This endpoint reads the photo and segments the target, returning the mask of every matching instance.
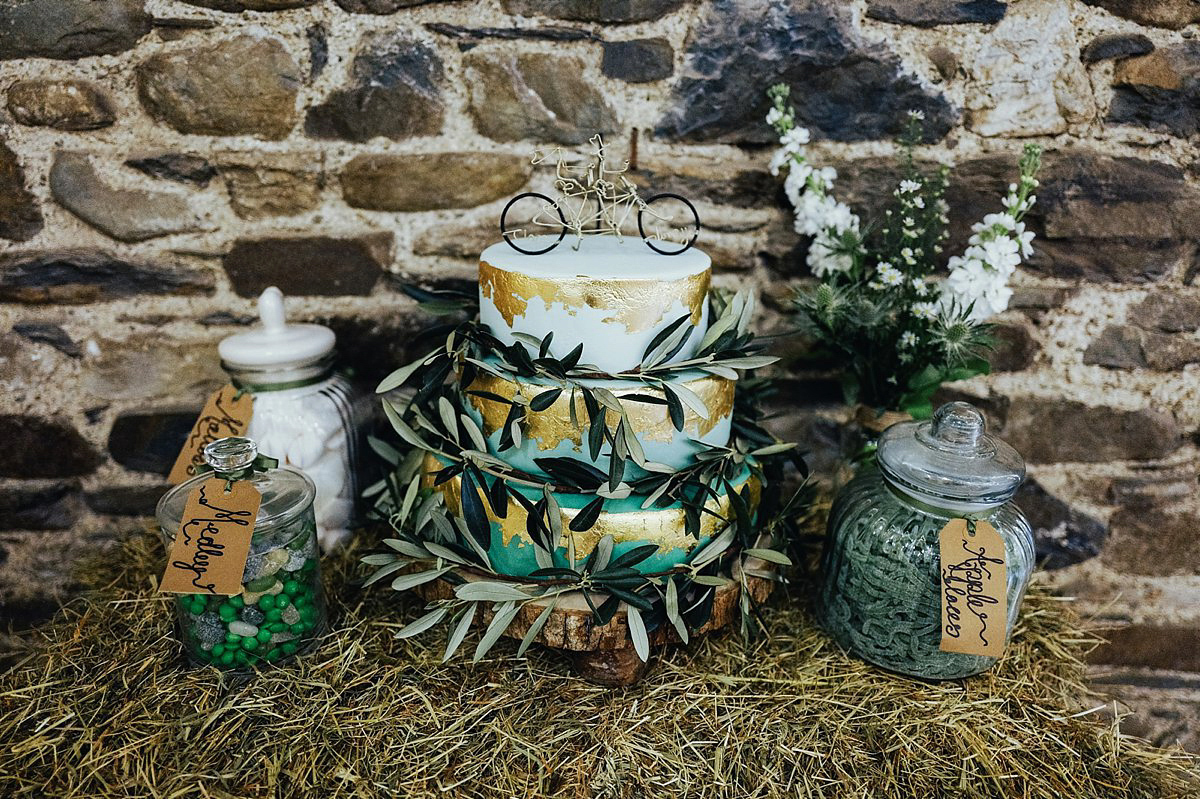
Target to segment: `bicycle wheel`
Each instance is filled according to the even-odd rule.
[[[692,203],[680,195],[671,193],[664,193],[653,196],[638,211],[638,231],[646,245],[656,252],[665,255],[678,255],[689,249],[695,242],[700,229],[700,222],[698,213]],[[647,236],[645,224],[647,212],[652,219],[655,236]],[[654,242],[669,243],[669,247],[658,246]],[[665,239],[662,235],[664,226],[669,236]],[[659,207],[652,210],[651,206],[657,203]]]
[[[536,192],[525,192],[514,197],[507,203],[502,212],[500,223],[503,238],[512,248],[526,255],[540,255],[553,250],[563,239],[567,231],[567,225],[562,210],[552,198]],[[548,246],[541,249],[525,249],[513,241],[522,237],[518,233],[523,231],[527,236],[530,227],[539,225],[549,227],[544,221],[538,222],[537,217],[551,208],[554,210],[559,220],[559,237]],[[510,228],[508,224],[508,216],[518,202],[531,199],[540,200],[542,205],[531,214],[520,214],[521,219],[529,215],[530,221]]]

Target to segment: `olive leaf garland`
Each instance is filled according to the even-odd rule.
[[[673,426],[682,432],[686,408],[707,417],[703,400],[669,378],[683,371],[700,370],[731,379],[777,360],[759,354],[765,345],[748,331],[754,305],[746,293],[728,298],[713,292],[713,321],[692,359],[670,363],[694,331],[688,315],[672,322],[650,342],[636,371],[607,375],[582,362],[582,345],[560,360],[548,355],[553,333],[540,340],[517,333],[518,343],[506,346],[475,320],[441,326],[445,342],[386,378],[377,391],[404,395],[383,398],[384,411],[408,452],[371,438],[371,446],[389,465],[389,474],[365,492],[396,535],[384,541],[389,551],[364,557],[364,563],[377,567],[365,585],[392,577],[392,588],[403,592],[439,578],[455,586],[454,597],[429,603],[426,614],[403,628],[397,637],[411,637],[445,622],[449,631],[444,660],[456,654],[483,605],[494,613],[473,655],[482,659],[528,603],[546,603],[519,645],[518,657],[528,649],[565,593],[580,592],[599,625],[607,624],[624,602],[634,649],[644,661],[649,656],[649,634],[669,623],[684,642],[709,620],[717,588],[728,583],[732,557],[742,557],[741,578],[780,579],[772,572],[753,572],[744,565],[748,557],[786,566],[789,558],[775,549],[754,547],[761,537],[776,543],[809,494],[803,486],[768,518],[761,508],[756,527],[749,489],[734,482],[747,471],[763,485],[773,485],[766,472],[782,473],[782,461],[791,460],[805,479],[808,471],[793,445],[779,442],[759,425],[761,397],[770,390],[769,380],[744,379],[735,400],[731,439],[727,446],[702,445],[693,462],[681,470],[648,461],[630,423],[626,402],[665,403]],[[605,535],[586,558],[576,558],[573,535],[593,528],[608,501],[634,495],[645,496],[642,508],[683,506],[686,531],[700,541],[703,514],[718,517],[717,532],[682,564],[664,572],[644,573],[634,569],[659,549],[650,543],[613,558],[613,538]],[[521,444],[526,413],[547,410],[565,391],[570,393],[571,422],[579,428],[574,398],[581,396],[588,423],[587,452],[594,461],[607,448],[610,466],[607,472],[578,459],[546,457],[534,460],[549,479],[517,469],[488,451],[486,437],[476,420],[462,410],[466,392],[510,406],[497,444],[500,453]],[[522,506],[539,568],[524,579],[498,573],[489,560],[491,529],[487,511],[504,519],[511,500]],[[527,399],[469,389],[481,370],[515,382],[538,378],[539,392]],[[461,515],[450,513],[440,492],[421,488],[427,454],[442,465],[431,477],[435,487],[457,477],[461,482]],[[413,290],[423,307],[440,314],[470,310],[469,299]],[[601,379],[636,381],[661,393],[618,396],[586,382]],[[566,528],[555,494],[592,495]],[[756,611],[748,590],[741,591],[742,630],[749,635]],[[729,497],[729,517],[719,516],[709,503],[723,494]],[[555,566],[552,555],[565,539],[568,567]],[[522,486],[541,496],[536,501],[513,487]],[[628,477],[630,461],[639,468],[640,476]]]

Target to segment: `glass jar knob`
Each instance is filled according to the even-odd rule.
[[[966,402],[952,402],[940,406],[935,413],[929,426],[919,431],[918,435],[928,443],[938,448],[965,453],[970,452],[975,453],[979,452],[986,427],[985,419],[981,412]]]
[[[206,445],[203,450],[203,456],[206,463],[218,474],[237,472],[251,466],[255,461],[258,455],[257,445],[252,439],[241,437],[226,437],[214,441]]]

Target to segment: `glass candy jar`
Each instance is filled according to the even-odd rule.
[[[997,657],[942,651],[941,532],[953,518],[990,522],[1003,540],[1006,576],[1005,641],[1011,635],[1034,564],[1034,544],[1029,523],[1011,500],[1024,478],[1024,463],[1015,449],[986,433],[983,415],[968,403],[956,402],[941,406],[930,421],[893,424],[879,438],[876,469],[864,469],[838,493],[831,511],[823,559],[823,581],[818,610],[823,627],[846,649],[881,668],[921,678],[946,679],[965,677],[991,668]]]
[[[218,345],[222,364],[235,387],[249,391],[254,397],[253,413],[246,435],[256,441],[263,453],[303,470],[317,486],[315,514],[321,545],[329,552],[348,537],[355,514],[360,423],[356,405],[357,396],[347,380],[333,370],[335,335],[328,327],[312,324],[288,324],[285,318],[282,291],[270,286],[258,299],[261,328],[227,337]]]
[[[210,664],[228,670],[246,669],[260,664],[282,662],[310,648],[325,629],[327,615],[321,579],[313,505],[316,489],[312,480],[296,469],[284,467],[250,472],[258,452],[254,441],[244,438],[224,438],[206,445],[203,457],[214,473],[202,474],[172,489],[159,501],[156,513],[163,541],[168,553],[180,526],[189,495],[201,484],[215,476],[249,480],[262,496],[238,595],[178,594],[173,599],[180,635],[189,661],[194,665]]]

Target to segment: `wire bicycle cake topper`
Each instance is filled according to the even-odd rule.
[[[679,255],[694,244],[700,229],[699,215],[692,203],[678,194],[660,193],[643,201],[636,187],[626,176],[630,163],[625,160],[617,170],[607,167],[605,144],[599,134],[591,138],[590,160],[586,164],[568,163],[560,146],[547,153],[537,150],[530,161],[536,166],[552,161],[555,168],[555,188],[559,194],[558,200],[536,192],[526,192],[513,197],[506,205],[501,215],[501,230],[504,240],[517,251],[529,255],[545,254],[558,246],[570,231],[576,238],[573,248],[578,250],[585,235],[615,235],[619,240],[623,238],[622,228],[629,223],[635,212],[639,234],[648,247],[662,255]],[[521,246],[530,236],[559,234],[549,245],[537,249]],[[509,215],[529,221],[509,223]]]

